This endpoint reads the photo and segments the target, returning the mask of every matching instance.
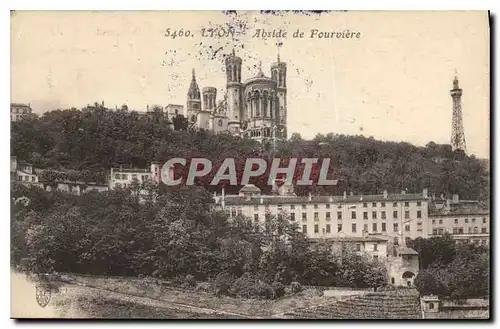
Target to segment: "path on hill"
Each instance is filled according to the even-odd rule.
[[[261,318],[259,317],[213,309],[195,306],[183,303],[175,302],[149,297],[140,296],[128,293],[117,292],[102,288],[92,287],[79,284],[67,283],[63,286],[67,288],[67,297],[71,296],[74,298],[84,295],[94,295],[99,293],[104,294],[106,298],[141,304],[147,306],[162,308],[172,310],[186,311],[203,314],[214,315],[220,315],[222,317],[226,316],[242,318]]]
[[[38,305],[36,301],[36,283],[27,278],[25,274],[19,273],[11,272],[11,318],[87,318],[90,316],[77,307],[75,301],[82,298],[101,296],[107,299],[114,299],[120,301],[133,303],[168,310],[170,314],[176,311],[183,313],[187,312],[196,313],[201,315],[205,314],[210,317],[250,318],[259,318],[259,317],[195,306],[187,304],[163,300],[155,298],[140,296],[132,294],[112,291],[104,288],[91,287],[87,285],[75,283],[60,282],[60,292],[52,294],[50,303],[45,307]],[[62,310],[61,304],[67,304],[66,310]]]

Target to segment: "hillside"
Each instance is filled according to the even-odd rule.
[[[144,116],[125,110],[114,111],[97,107],[80,110],[50,111],[38,118],[11,123],[11,154],[42,168],[86,170],[105,175],[111,167],[119,166],[145,168],[153,161],[163,162],[174,157],[190,158],[197,157],[209,158],[214,164],[213,175],[217,165],[227,158],[237,158],[237,170],[241,176],[244,160],[251,157],[261,157],[268,160],[273,157],[287,158],[331,158],[329,178],[339,179],[339,187],[310,186],[297,188],[297,194],[318,193],[341,194],[344,190],[367,194],[379,193],[384,189],[395,192],[406,189],[410,192],[420,191],[424,188],[437,195],[458,193],[464,199],[489,199],[489,175],[486,167],[473,156],[467,156],[461,152],[452,152],[449,145],[440,145],[430,142],[424,148],[401,142],[385,142],[361,136],[350,136],[331,134],[318,136],[312,140],[304,140],[297,134],[293,134],[289,140],[277,142],[276,155],[272,155],[272,147],[269,142],[262,145],[254,141],[224,134],[215,135],[208,131],[185,131],[180,118],[174,118],[175,131],[170,128],[168,119],[158,114]],[[266,193],[272,188],[267,185],[267,178],[264,174],[260,179],[251,180]],[[211,191],[220,191],[221,186],[210,186],[207,179],[197,181]],[[316,182],[320,167],[313,167],[312,178]],[[236,193],[240,187],[227,186],[227,193]],[[300,178],[301,170],[297,169],[295,179]]]

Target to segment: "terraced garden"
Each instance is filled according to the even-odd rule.
[[[295,319],[420,319],[422,318],[418,293],[414,290],[403,290],[399,291],[374,293],[368,293],[364,295],[351,297],[331,303],[326,303],[319,306],[307,308],[299,308],[284,314],[284,318]]]

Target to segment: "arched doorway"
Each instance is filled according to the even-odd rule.
[[[415,274],[414,273],[410,271],[405,271],[402,276],[403,282],[405,282],[408,287],[413,287],[413,283],[415,276]]]

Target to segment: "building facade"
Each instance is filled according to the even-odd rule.
[[[28,103],[28,105],[19,103],[11,103],[11,113],[10,111],[11,122],[14,122],[19,121],[28,116],[32,114],[32,109]]]
[[[252,138],[261,142],[272,139],[287,139],[287,96],[286,73],[287,67],[286,63],[280,61],[279,55],[277,61],[271,65],[271,77],[265,76],[260,65],[259,72],[255,77],[242,81],[241,71],[242,67],[242,59],[233,52],[225,58],[226,82],[226,93],[221,101],[217,102],[217,88],[209,86],[203,88],[201,92],[196,80],[196,76],[193,69],[191,82],[187,95],[186,116],[191,124],[197,128],[211,130],[217,132],[228,132],[235,135]]]
[[[126,188],[131,186],[134,184],[141,184],[149,181],[150,182],[160,183],[162,179],[163,172],[161,164],[157,162],[152,162],[149,169],[127,168],[111,168],[110,172],[109,183],[109,189],[120,188]],[[173,168],[172,166],[168,172],[171,178],[173,177]]]
[[[383,263],[388,270],[389,282],[394,285],[413,286],[413,281],[419,270],[418,253],[407,246],[408,240],[420,237],[428,237],[429,226],[428,211],[429,197],[426,189],[421,193],[409,194],[404,191],[397,194],[384,193],[379,195],[357,195],[329,196],[315,196],[299,197],[293,194],[289,187],[282,186],[278,191],[280,195],[261,195],[259,189],[253,185],[246,185],[238,195],[222,195],[215,198],[216,204],[232,218],[240,215],[249,218],[257,225],[263,225],[265,220],[281,213],[289,216],[290,220],[297,222],[299,229],[315,240],[332,242],[333,253],[342,252],[348,246],[358,253],[363,254],[376,261]]]
[[[169,119],[170,119],[177,116],[178,115],[183,115],[184,113],[184,107],[183,105],[173,104],[169,104],[165,107],[165,111],[167,114]]]
[[[487,206],[478,201],[472,200],[460,200],[458,195],[454,194],[452,199],[441,199],[432,201],[429,213],[430,227],[429,236],[440,236],[444,234],[450,234],[452,238],[458,242],[468,242],[488,246],[490,243],[490,221],[489,210]]]
[[[252,219],[257,223],[263,222],[266,216],[281,213],[289,214],[291,220],[297,222],[301,231],[305,233],[312,238],[321,238],[364,237],[371,235],[387,238],[389,247],[393,245],[405,245],[408,240],[420,237],[427,237],[429,232],[428,209],[429,200],[426,188],[421,194],[411,194],[403,192],[396,194],[385,193],[378,195],[349,195],[345,192],[343,196],[314,196],[298,197],[294,195],[260,195],[257,187],[250,187],[253,191],[251,195],[247,194],[248,185],[240,195],[229,195],[217,198],[217,201],[230,216],[242,215]]]

